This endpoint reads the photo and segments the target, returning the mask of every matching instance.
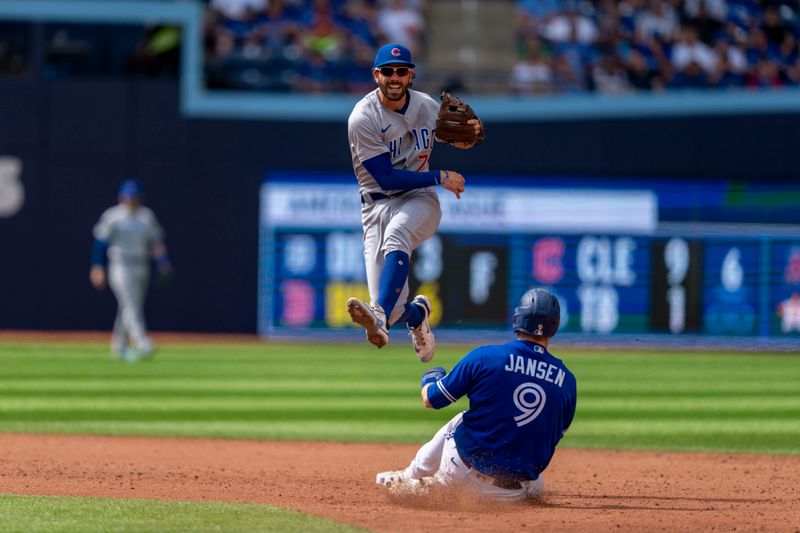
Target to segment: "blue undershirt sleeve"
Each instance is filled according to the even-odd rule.
[[[107,254],[108,242],[96,239],[93,244],[91,260],[92,265],[106,266],[107,262]]]
[[[393,168],[390,157],[388,152],[387,152],[364,161],[362,164],[378,183],[383,190],[409,190],[436,185],[439,183],[439,171],[418,172]]]
[[[481,360],[482,348],[476,348],[466,355],[462,360],[457,363],[449,373],[439,380],[429,386],[426,392],[427,397],[433,408],[440,409],[454,403],[468,392],[474,381],[474,377],[479,373]]]

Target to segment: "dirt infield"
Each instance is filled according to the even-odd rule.
[[[379,531],[433,531],[437,530],[480,531],[609,531],[800,531],[800,456],[621,452],[559,449],[546,475],[546,494],[540,503],[523,505],[469,506],[439,501],[395,500],[373,482],[376,471],[400,468],[414,455],[415,446],[395,445],[162,438],[74,436],[0,433],[2,456],[0,491],[4,493],[260,503],[282,506]]]

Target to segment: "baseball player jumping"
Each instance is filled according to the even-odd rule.
[[[346,304],[352,320],[365,328],[368,340],[380,349],[388,343],[390,325],[400,322],[407,324],[417,356],[421,362],[428,362],[435,354],[435,338],[429,327],[431,303],[428,297],[419,294],[408,303],[408,278],[410,258],[413,250],[436,232],[441,218],[441,210],[435,186],[440,185],[459,198],[464,191],[464,176],[453,170],[429,170],[429,161],[436,136],[436,122],[439,104],[428,95],[411,89],[415,73],[409,50],[401,44],[388,44],[379,49],[374,60],[373,77],[378,87],[355,105],[348,122],[348,137],[362,204],[362,219],[367,279],[371,302],[368,304],[356,298],[350,298]],[[483,126],[478,118],[470,120],[477,138],[482,134]],[[460,148],[470,148],[478,142],[453,144]]]
[[[118,197],[119,203],[103,212],[93,231],[95,239],[92,252],[92,265],[90,273],[90,281],[97,290],[103,289],[108,282],[118,302],[118,309],[113,328],[111,346],[113,355],[131,362],[152,355],[154,348],[145,328],[144,307],[149,280],[151,257],[155,260],[160,275],[168,275],[172,270],[163,239],[163,231],[152,211],[141,204],[141,188],[137,180],[127,180],[120,185]],[[106,276],[106,263],[109,271]]]
[[[543,289],[530,289],[523,297],[513,316],[513,329],[518,339],[502,345],[483,346],[471,351],[448,373],[440,366],[423,373],[421,395],[425,407],[438,409],[448,406],[466,394],[470,400],[469,409],[457,415],[438,431],[431,441],[423,445],[405,470],[384,472],[377,475],[376,483],[387,486],[393,491],[419,493],[437,485],[444,488],[460,487],[479,497],[508,501],[517,501],[539,496],[544,486],[541,474],[548,466],[558,443],[571,424],[576,410],[576,379],[562,361],[550,354],[548,347],[560,324],[560,307],[556,296]]]

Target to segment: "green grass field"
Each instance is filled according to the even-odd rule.
[[[419,376],[426,367],[417,363],[407,346],[390,346],[379,351],[367,345],[271,344],[208,344],[163,346],[152,361],[130,364],[110,359],[106,345],[0,344],[0,431],[251,438],[423,443],[467,401],[441,411],[425,410],[419,399]],[[553,349],[577,375],[579,400],[576,421],[561,446],[576,447],[800,454],[800,355],[796,354],[596,351],[558,348]],[[5,496],[0,499],[0,529],[7,531],[143,531],[163,513],[172,518],[160,531],[215,530],[215,518],[229,512],[240,518],[224,531],[269,530],[265,523],[278,530],[336,530],[337,525],[312,519],[312,526],[268,506],[210,506],[206,504],[133,501],[122,504],[107,500]],[[449,368],[467,351],[465,347],[441,346],[435,362]],[[35,522],[14,521],[38,506],[51,510],[52,520]],[[138,506],[135,522],[122,520],[127,505]],[[52,511],[66,505],[79,515]],[[94,519],[88,527],[80,508]]]
[[[418,379],[425,366],[418,364],[406,346],[391,346],[379,351],[367,345],[261,344],[164,346],[153,360],[130,365],[110,359],[106,346],[86,345],[7,344],[0,346],[0,426],[3,431],[192,436],[420,443],[455,413],[456,406],[437,412],[420,407]],[[562,446],[800,454],[800,359],[797,355],[700,353],[620,352],[562,350],[564,359],[578,377],[579,399],[577,417]],[[442,347],[435,362],[449,368],[464,354],[466,347]],[[457,405],[466,408],[466,398]]]
[[[5,532],[48,533],[74,533],[122,531],[138,532],[181,533],[189,531],[208,532],[283,532],[312,533],[316,532],[351,533],[364,530],[286,509],[263,505],[158,501],[133,499],[0,495],[0,529]]]

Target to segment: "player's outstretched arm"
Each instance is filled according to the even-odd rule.
[[[463,175],[458,172],[451,170],[441,170],[439,183],[446,189],[450,191],[459,199],[464,190],[465,179]]]
[[[421,381],[421,396],[423,403],[426,408],[433,408],[433,406],[428,398],[427,392],[429,387],[437,381],[446,375],[446,369],[440,366],[426,370],[423,374]]]

